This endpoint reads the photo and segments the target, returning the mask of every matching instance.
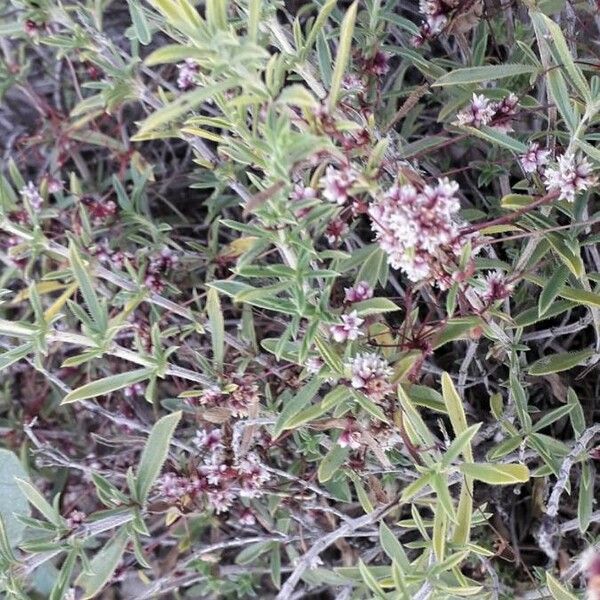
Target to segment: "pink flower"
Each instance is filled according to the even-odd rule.
[[[324,364],[323,360],[317,357],[311,357],[307,359],[305,367],[308,372],[314,374],[318,373],[320,371]]]
[[[328,166],[325,175],[321,180],[321,184],[324,188],[323,195],[328,201],[342,205],[348,200],[350,188],[353,186],[357,179],[357,173],[349,166],[339,170],[332,166]]]
[[[217,514],[227,512],[235,500],[235,496],[232,491],[225,489],[209,489],[206,493],[208,502]]]
[[[588,189],[597,182],[597,177],[592,175],[592,167],[587,158],[571,153],[566,153],[558,159],[556,166],[548,167],[545,172],[545,184],[548,192],[560,192],[559,199],[573,202],[577,194]]]
[[[351,303],[363,301],[369,299],[373,297],[373,290],[369,284],[369,283],[365,281],[361,281],[353,287],[344,289],[345,293],[345,302]]]
[[[256,523],[256,519],[253,513],[249,508],[245,508],[240,515],[238,519],[238,522],[243,525],[250,526],[254,525]]]
[[[533,173],[542,169],[544,165],[546,165],[549,159],[550,151],[546,149],[542,149],[539,144],[540,143],[535,142],[530,144],[530,145],[525,153],[519,157],[523,170],[527,173]]]
[[[355,424],[353,420],[349,420],[347,425],[338,438],[337,443],[340,447],[345,448],[347,447],[353,450],[359,449],[361,446],[361,432],[357,429]]]
[[[437,277],[436,283],[440,283],[440,275],[442,268],[450,259],[459,257],[462,251],[463,242],[457,242],[459,231],[459,223],[454,219],[460,208],[460,204],[456,195],[459,185],[445,178],[439,180],[436,186],[426,186],[420,193],[413,185],[393,186],[382,199],[370,206],[368,211],[371,218],[371,226],[381,247],[388,255],[388,262],[394,269],[402,269],[410,280],[416,282]]]
[[[325,233],[325,237],[328,243],[332,246],[338,246],[349,231],[349,226],[343,219],[335,218],[328,224]]]
[[[479,294],[484,302],[490,303],[507,298],[512,293],[512,286],[508,283],[504,274],[499,271],[495,271],[486,275],[485,279],[483,280],[484,288]]]
[[[299,201],[315,199],[317,194],[315,189],[311,187],[300,184],[295,184],[293,190],[291,194],[291,199],[294,201]]]
[[[330,327],[330,333],[334,341],[341,343],[348,340],[353,341],[357,339],[362,333],[359,328],[364,323],[364,319],[359,318],[356,311],[352,311],[350,314],[341,316],[342,322],[341,324],[334,325]]]

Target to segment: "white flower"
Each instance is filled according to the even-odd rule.
[[[328,166],[325,175],[321,180],[321,184],[324,188],[323,195],[328,201],[343,205],[348,198],[348,193],[353,184],[356,182],[357,176],[356,172],[350,167],[345,167],[341,171],[332,166]]]
[[[532,142],[529,146],[526,152],[519,157],[523,170],[527,173],[532,173],[538,171],[548,162],[550,151],[546,149],[542,149],[538,142]]]
[[[597,178],[592,173],[592,167],[587,158],[571,153],[566,153],[558,159],[557,165],[552,167],[548,167],[545,173],[545,184],[548,192],[559,192],[559,199],[573,202],[577,194],[588,189],[597,182]]]
[[[362,333],[359,328],[364,323],[364,319],[359,318],[356,311],[352,311],[350,314],[341,316],[342,320],[342,324],[337,324],[330,327],[330,333],[335,342],[344,342],[348,340],[353,341],[357,339]]]
[[[411,281],[417,282],[431,278],[439,271],[439,263],[443,263],[449,253],[454,256],[459,256],[463,246],[456,241],[459,234],[459,224],[454,219],[461,206],[456,195],[459,185],[445,178],[439,180],[436,186],[426,186],[420,193],[411,184],[392,187],[382,200],[371,205],[368,210],[372,222],[371,226],[381,247],[388,255],[388,262],[394,269],[402,269]]]
[[[209,503],[217,514],[228,511],[235,499],[235,495],[229,489],[211,489],[207,491],[207,498]]]
[[[27,185],[20,190],[20,193],[23,199],[26,199],[34,210],[38,210],[42,207],[43,199],[40,194],[37,187],[30,180]]]

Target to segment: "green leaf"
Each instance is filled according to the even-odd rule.
[[[533,428],[534,432],[540,431],[554,422],[570,413],[575,406],[571,404],[567,404],[556,408],[552,410],[545,415],[537,422]]]
[[[544,287],[538,301],[538,308],[539,316],[542,317],[552,305],[565,284],[570,271],[565,265],[561,265],[550,278]]]
[[[352,309],[357,311],[358,315],[362,317],[370,315],[392,312],[400,310],[400,308],[393,302],[387,298],[377,297],[378,298],[373,298],[353,304]]]
[[[550,94],[555,103],[569,130],[572,132],[577,128],[577,118],[573,110],[568,90],[564,78],[559,70],[554,69],[547,72],[546,77]]]
[[[590,525],[595,498],[594,497],[595,471],[593,466],[590,461],[585,461],[582,466],[581,476],[579,484],[578,507],[577,514],[580,532],[585,533]]]
[[[464,433],[468,428],[462,400],[458,394],[448,373],[444,372],[442,375],[442,394],[453,429],[456,435]],[[470,445],[465,450],[465,459],[470,462],[474,461]]]
[[[314,341],[318,351],[327,366],[335,373],[339,375],[344,375],[344,365],[342,361],[333,346],[330,342],[318,336],[316,336]]]
[[[435,510],[434,517],[432,535],[432,546],[437,563],[443,561],[445,556],[446,541],[448,521],[448,516],[444,510]]]
[[[494,144],[512,151],[517,154],[524,154],[527,150],[527,146],[518,140],[504,133],[487,126],[476,128],[466,126],[461,128],[476,136]]]
[[[526,74],[531,74],[537,70],[535,66],[522,64],[514,64],[506,63],[506,64],[464,68],[456,69],[444,75],[435,81],[432,86],[464,85],[506,78]]]
[[[66,404],[107,394],[142,381],[149,378],[155,371],[151,368],[147,367],[110,376],[86,384],[68,393],[60,404]]]
[[[578,600],[578,596],[571,593],[548,571],[546,573],[546,582],[549,591],[551,595],[554,600]]]
[[[480,481],[494,485],[504,485],[527,482],[530,476],[528,468],[522,464],[504,464],[482,463],[463,463],[459,468],[462,473]]]
[[[360,558],[358,567],[360,574],[363,580],[369,589],[374,593],[376,597],[382,600],[385,600],[387,596],[385,594],[383,588],[379,584],[374,576],[369,569]]]
[[[209,321],[213,354],[213,359],[215,367],[219,372],[222,371],[225,351],[225,340],[224,319],[218,292],[213,288],[209,288],[207,295],[207,300],[206,309]]]
[[[69,248],[69,259],[73,273],[90,314],[98,330],[104,333],[108,326],[108,321],[106,311],[101,305],[97,296],[92,279],[89,275],[89,267],[84,264],[76,247],[72,241]]]
[[[31,505],[35,507],[48,521],[57,527],[62,527],[64,522],[58,511],[47,501],[33,485],[27,481],[16,477],[15,481],[18,487],[27,499]]]
[[[352,46],[354,26],[355,22],[358,5],[356,0],[346,12],[340,28],[340,38],[331,82],[329,91],[328,104],[328,108],[332,113],[335,108],[342,82],[350,56]]]
[[[138,131],[131,139],[131,141],[144,141],[149,133],[154,131],[168,123],[176,121],[206,100],[215,96],[236,84],[231,78],[221,82],[201,87],[185,93],[172,102],[161,108],[153,112],[150,116],[140,123]]]
[[[0,371],[8,367],[18,361],[24,358],[33,351],[33,343],[28,342],[21,345],[11,349],[5,352],[0,355]]]
[[[548,44],[558,65],[562,65],[566,70],[573,85],[579,92],[584,100],[589,104],[593,100],[590,88],[582,73],[581,69],[576,65],[560,27],[553,21],[545,15],[540,13],[532,12],[531,17],[536,29],[544,25],[551,37],[554,46]],[[548,35],[543,38],[548,42]]]
[[[593,348],[579,351],[554,354],[535,361],[528,369],[529,374],[535,376],[540,376],[565,371],[583,363],[589,358],[595,354]]]
[[[349,453],[349,448],[334,444],[321,461],[318,468],[317,474],[319,482],[323,483],[328,481],[334,477],[346,460]]]
[[[156,422],[151,431],[141,456],[136,478],[136,490],[137,500],[141,503],[145,502],[152,486],[159,475],[167,456],[170,443],[173,434],[181,418],[181,411],[164,416]]]
[[[109,580],[116,568],[122,556],[128,541],[128,534],[124,527],[101,550],[97,552],[89,564],[90,573],[83,571],[76,581],[77,585],[84,588],[84,593],[83,600],[87,600],[96,597]]]
[[[346,386],[341,385],[328,392],[320,402],[305,409],[290,418],[284,426],[284,430],[293,429],[318,418],[336,406],[344,400],[350,397],[350,393]]]
[[[319,379],[315,377],[302,387],[295,396],[286,402],[274,426],[272,436],[275,440],[288,426],[288,423],[299,414],[314,397],[318,391],[321,385]]]
[[[5,533],[11,547],[16,547],[20,541],[25,527],[16,517],[30,515],[29,503],[26,496],[18,486],[17,479],[27,481],[28,477],[17,456],[8,450],[0,449],[0,517],[4,527]]]
[[[410,564],[407,556],[402,546],[395,535],[385,523],[382,519],[379,529],[379,535],[382,548],[389,558],[395,561],[405,570],[409,568]]]
[[[127,0],[128,5],[131,18],[136,35],[139,41],[143,45],[148,45],[151,40],[151,35],[148,23],[142,6],[132,0]]]

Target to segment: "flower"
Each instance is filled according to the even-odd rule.
[[[498,300],[504,299],[508,297],[512,291],[512,285],[507,283],[506,276],[500,271],[494,271],[487,274],[483,280],[483,290],[479,292],[479,294],[483,301],[489,304]]]
[[[179,72],[177,80],[177,85],[180,90],[188,90],[197,85],[197,76],[199,72],[199,65],[192,59],[188,58],[182,63],[177,66]]]
[[[559,192],[559,199],[573,202],[577,194],[588,189],[597,182],[597,178],[592,173],[592,167],[587,158],[568,152],[559,158],[556,166],[548,167],[545,172],[545,184],[548,192]]]
[[[158,482],[158,492],[160,497],[167,502],[177,502],[181,500],[181,498],[187,494],[188,490],[187,480],[172,473],[167,473],[161,477]]]
[[[544,165],[548,162],[550,151],[546,149],[542,149],[538,142],[532,142],[529,146],[526,152],[519,157],[523,170],[527,173],[532,173],[542,169]]]
[[[253,513],[249,508],[245,508],[240,515],[238,519],[238,522],[243,525],[251,526],[256,523],[256,519]]]
[[[232,505],[235,499],[234,493],[228,489],[210,489],[206,492],[208,503],[210,504],[217,514],[227,512]]]
[[[356,311],[352,311],[350,314],[341,316],[342,322],[341,324],[337,324],[330,327],[330,333],[335,342],[344,342],[348,340],[353,341],[357,339],[362,334],[359,328],[365,320],[360,318],[359,318]]]
[[[245,497],[256,497],[261,495],[264,484],[270,479],[270,475],[262,465],[260,465],[258,458],[255,453],[249,453],[246,459],[241,461],[237,468],[239,479],[240,489],[241,487],[240,496]]]
[[[20,193],[23,199],[27,201],[34,210],[40,210],[43,203],[43,199],[39,192],[37,187],[30,180],[27,185],[20,190]]]
[[[315,189],[309,186],[305,186],[300,183],[295,184],[293,190],[291,194],[291,200],[296,201],[310,200],[315,199],[317,194]]]
[[[194,444],[202,451],[211,453],[215,453],[224,449],[222,442],[223,435],[221,430],[216,428],[209,430],[201,430],[197,431],[194,440]]]
[[[392,370],[386,360],[381,358],[375,353],[361,353],[351,360],[347,365],[351,373],[351,386],[362,391],[368,396],[375,400],[379,400],[383,398],[389,390],[390,386],[387,379],[392,375]]]
[[[175,267],[179,263],[179,258],[170,247],[165,246],[160,251],[160,252],[152,256],[148,267],[148,271],[153,274],[164,272]]]
[[[347,200],[349,196],[349,190],[356,181],[357,175],[353,168],[346,166],[341,171],[330,165],[326,170],[325,176],[321,178],[321,184],[324,188],[323,195],[328,201],[343,205]]]
[[[324,364],[323,360],[317,357],[311,357],[307,359],[305,367],[308,372],[314,374],[318,373],[320,371]]]
[[[361,446],[361,432],[357,429],[356,425],[353,420],[349,420],[348,424],[337,439],[337,443],[340,447],[345,448],[347,447],[353,450],[358,450]]]
[[[325,231],[325,237],[328,243],[332,246],[338,246],[341,242],[344,237],[349,231],[349,226],[344,220],[337,218],[331,220],[327,227]]]
[[[456,194],[458,190],[458,184],[445,178],[439,180],[437,185],[433,186],[428,185],[420,192],[412,185],[393,186],[385,195],[383,199],[371,205],[368,211],[372,221],[371,226],[381,247],[388,255],[388,262],[394,269],[402,269],[411,281],[416,282],[431,279],[438,275],[437,285],[441,285],[442,266],[460,255],[465,242],[458,240],[459,225],[454,218],[460,207]]]
[[[460,126],[471,126],[477,128],[490,123],[496,111],[495,105],[491,103],[485,96],[473,94],[472,100],[470,105],[457,113],[456,118],[456,123]]]
[[[511,93],[501,101],[491,105],[494,109],[494,114],[492,118],[492,128],[498,131],[505,133],[513,131],[511,117],[517,114],[518,98],[514,93]]]
[[[360,281],[353,287],[344,289],[345,293],[345,302],[351,303],[363,301],[369,299],[373,297],[373,290],[367,281]]]

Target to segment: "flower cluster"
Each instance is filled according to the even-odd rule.
[[[115,202],[111,200],[101,200],[89,195],[85,195],[80,198],[81,203],[85,206],[94,224],[98,225],[104,223],[115,215],[117,211],[117,206]]]
[[[327,167],[325,175],[321,180],[321,184],[324,188],[323,195],[326,200],[342,205],[348,200],[350,190],[357,180],[357,174],[352,167],[346,166],[340,170],[330,165]]]
[[[448,15],[450,11],[450,7],[442,0],[419,0],[419,9],[425,20],[421,26],[420,34],[413,41],[415,45],[419,45],[425,41],[441,33],[448,22]]]
[[[197,76],[199,72],[199,65],[194,59],[186,59],[185,61],[177,66],[179,71],[177,79],[177,85],[179,89],[186,91],[197,85]]]
[[[582,156],[569,152],[558,158],[557,164],[546,169],[544,178],[547,192],[559,192],[559,199],[573,202],[577,194],[588,189],[597,182],[597,177],[592,174],[592,167],[588,160]]]
[[[365,281],[360,281],[353,287],[344,289],[345,295],[345,302],[350,303],[360,302],[369,299],[373,297],[373,290],[369,283]]]
[[[483,95],[473,94],[471,103],[456,114],[456,124],[460,126],[469,126],[477,128],[488,125],[501,132],[507,132],[512,131],[511,118],[516,114],[518,105],[518,97],[512,93],[499,102],[492,102]]]
[[[164,274],[169,270],[174,268],[178,264],[179,259],[175,253],[168,247],[164,247],[158,254],[151,256],[147,270],[146,276],[144,282],[147,288],[157,293],[162,292],[165,286],[163,279]]]
[[[411,281],[418,282],[438,277],[437,284],[442,285],[443,266],[448,266],[451,259],[460,255],[464,242],[459,241],[459,224],[456,220],[456,215],[460,208],[459,200],[456,196],[458,184],[445,178],[439,180],[436,186],[427,185],[420,192],[411,184],[392,187],[381,200],[371,205],[369,211],[372,223],[372,228],[381,247],[388,255],[388,262],[394,269],[402,269]]]
[[[29,181],[27,185],[20,190],[21,197],[28,202],[32,209],[38,212],[41,208],[43,203],[43,199],[40,194],[38,189],[33,182]]]
[[[262,465],[254,452],[250,452],[243,458],[239,460],[232,459],[227,451],[223,433],[220,429],[202,430],[197,432],[194,442],[204,462],[188,477],[167,473],[158,481],[158,495],[165,501],[173,503],[185,503],[188,499],[192,501],[203,498],[215,512],[220,513],[229,510],[235,502],[243,498],[256,498],[264,493],[264,486],[270,479],[270,475]]]
[[[230,414],[235,417],[247,417],[249,408],[259,402],[258,386],[255,377],[250,374],[246,374],[242,376],[235,375],[230,378],[228,383],[221,388],[217,387],[207,389],[200,393],[199,399],[200,404],[205,406],[223,408],[229,410]]]
[[[529,146],[526,152],[519,157],[523,170],[528,173],[540,172],[548,162],[550,154],[550,151],[541,147],[539,143],[533,141]]]
[[[390,390],[389,378],[392,374],[392,370],[387,361],[375,353],[362,353],[353,358],[347,365],[351,375],[351,385],[356,389],[360,390],[372,399],[378,401],[382,399]]]
[[[483,285],[483,289],[479,293],[479,295],[483,301],[489,304],[509,297],[512,291],[512,285],[508,282],[504,273],[498,271],[494,271],[487,274],[482,281]]]

